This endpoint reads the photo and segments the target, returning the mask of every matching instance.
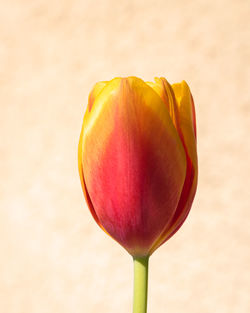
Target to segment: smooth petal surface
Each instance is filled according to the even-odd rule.
[[[82,136],[79,145],[79,169],[82,173],[85,191],[96,220],[106,231],[133,255],[147,255],[152,245],[162,233],[167,225],[173,218],[180,200],[186,175],[187,164],[185,150],[169,113],[169,109],[154,90],[141,80],[134,77],[124,79],[118,78],[106,83],[104,87],[99,89],[86,119],[84,119]]]
[[[182,196],[178,205],[176,212],[176,216],[174,217],[173,224],[171,228],[171,232],[166,240],[168,240],[181,226],[185,220],[190,210],[196,191],[197,186],[198,170],[197,152],[196,135],[196,125],[195,112],[193,98],[187,83],[184,81],[181,83],[172,85],[174,92],[176,101],[178,108],[178,121],[180,129],[182,133],[182,138],[187,157],[187,173],[183,191]]]
[[[152,247],[149,253],[153,253],[158,247],[169,239],[181,226],[185,220],[190,210],[195,193],[196,192],[198,168],[197,163],[196,136],[196,129],[195,114],[193,100],[189,87],[184,81],[179,84],[175,84],[171,87],[167,82],[165,78],[156,79],[156,83],[153,87],[163,100],[171,112],[173,112],[172,116],[176,128],[180,136],[185,150],[187,161],[186,177],[181,196],[175,213],[170,224],[166,226],[164,230]]]
[[[156,77],[154,82],[147,82],[148,85],[156,91],[156,92],[161,98],[167,107],[172,121],[177,131],[178,131],[178,127],[176,119],[177,111],[178,110],[174,95],[174,93],[170,85],[165,78],[160,78]]]
[[[85,180],[83,174],[83,165],[82,160],[83,156],[82,145],[82,141],[84,128],[84,124],[88,121],[90,114],[92,108],[95,100],[107,83],[108,82],[97,82],[90,93],[88,101],[88,104],[86,112],[85,112],[83,125],[80,136],[78,150],[78,166],[81,183],[81,184],[86,201],[91,212],[95,220],[99,225],[101,227],[102,227],[99,222],[99,221],[92,204],[87,190]]]
[[[96,83],[91,92],[89,96],[88,105],[88,111],[90,112],[95,101],[98,96],[105,86],[106,86],[107,82],[105,81],[101,82]]]
[[[98,103],[97,98],[98,96],[107,84],[107,82],[97,82],[90,93],[89,98],[87,109],[85,112],[83,122],[82,128],[79,141],[78,150],[78,169],[84,196],[89,208],[92,215],[95,220],[100,227],[106,232],[99,220],[96,213],[89,195],[86,185],[85,178],[83,174],[83,164],[88,161],[88,156],[84,153],[83,148],[83,138],[87,133],[87,125],[92,123],[93,124],[93,120],[98,113],[100,114],[102,108],[101,106],[102,102],[100,100]],[[109,82],[109,89],[108,87],[105,94],[104,92],[101,98],[105,100],[112,92],[112,88],[116,88],[118,81],[119,80],[115,79]],[[95,101],[96,101],[94,110],[93,107]],[[90,120],[92,117],[92,122]],[[99,147],[100,149],[103,147]]]

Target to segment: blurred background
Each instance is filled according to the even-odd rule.
[[[100,230],[92,218],[84,201],[77,169],[77,147],[80,130],[89,92],[96,81],[111,79],[116,76],[136,75],[146,80],[153,80],[154,76],[164,76],[172,83],[185,79],[189,84],[195,100],[197,117],[199,164],[199,183],[196,197],[189,217],[177,234],[153,255],[150,262],[148,311],[153,313],[243,313],[250,312],[250,212],[249,201],[250,145],[249,141],[250,119],[250,0],[187,1],[149,0],[122,1],[108,0],[49,0],[0,0],[0,176],[0,313],[45,313],[132,312],[132,292],[133,270],[131,257],[119,245]]]

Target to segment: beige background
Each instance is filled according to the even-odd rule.
[[[184,79],[189,83],[195,99],[198,125],[199,179],[198,191],[190,216],[179,232],[153,255],[150,264],[149,313],[245,313],[250,312],[250,250],[250,212],[249,201],[250,145],[249,141],[250,121],[250,0],[189,1],[185,0],[92,1],[54,0],[1,0],[0,5],[0,174],[0,313],[47,313],[132,312],[132,259],[122,248],[102,232],[94,222],[84,202],[77,170],[77,143],[89,91],[95,82],[119,76],[135,75],[150,81],[155,76],[166,76],[171,83]]]

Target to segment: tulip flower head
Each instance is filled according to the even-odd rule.
[[[86,201],[94,219],[101,228],[119,243],[134,257],[143,257],[151,255],[154,251],[171,237],[181,226],[189,213],[196,190],[197,182],[197,162],[195,113],[193,99],[189,88],[186,82],[170,85],[165,78],[156,78],[154,82],[147,82],[135,77],[117,78],[110,81],[97,83],[89,95],[88,107],[84,116],[78,151],[79,171],[83,190]]]

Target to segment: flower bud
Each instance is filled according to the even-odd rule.
[[[101,228],[118,242],[133,256],[145,256],[149,255],[176,232],[180,227],[188,215],[195,194],[197,183],[197,162],[195,114],[193,100],[188,85],[184,82],[178,84],[170,85],[165,78],[156,78],[154,83],[144,81],[135,77],[116,78],[108,82],[101,82],[96,84],[90,94],[88,106],[85,113],[80,137],[78,155],[79,171],[83,190],[87,204],[95,220]]]

